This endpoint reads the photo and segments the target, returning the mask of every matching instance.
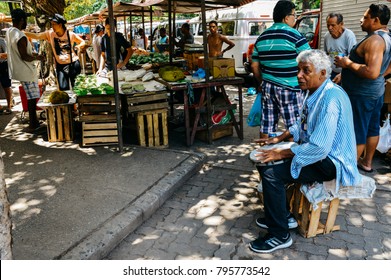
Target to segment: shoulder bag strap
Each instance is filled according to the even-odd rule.
[[[69,32],[67,29],[67,35],[70,47],[70,64],[72,64],[72,45],[69,34]]]

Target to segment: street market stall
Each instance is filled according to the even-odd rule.
[[[189,104],[189,97],[184,93],[184,101],[186,129],[186,142],[189,146],[193,143],[195,136],[198,132],[203,132],[204,139],[209,143],[218,138],[216,135],[230,135],[223,131],[221,134],[221,126],[212,123],[212,113],[223,111],[232,118],[228,126],[234,127],[239,138],[243,139],[242,85],[243,79],[228,75],[228,71],[218,70],[225,75],[216,76],[211,79],[207,74],[203,79],[193,80],[191,73],[184,71],[187,76],[174,83],[163,79],[154,74],[154,82],[160,84],[161,88],[155,84],[153,89],[142,89],[137,92],[126,92],[119,77],[124,74],[114,69],[109,78],[109,83],[113,88],[112,103],[110,100],[110,122],[113,122],[114,110],[116,118],[116,125],[119,148],[122,152],[122,133],[123,125],[128,123],[130,115],[135,116],[137,120],[138,138],[139,144],[149,146],[167,146],[168,142],[167,131],[167,119],[168,97],[177,92],[188,92],[191,88],[201,90],[200,103],[192,107],[196,112],[195,118],[190,118]],[[168,13],[169,21],[169,31],[171,35],[171,23],[172,15],[176,13],[201,12],[205,31],[206,30],[205,9],[215,9],[230,6],[236,6],[251,2],[238,0],[215,1],[209,0],[197,1],[145,0],[138,3],[121,3],[113,5],[112,1],[108,1],[108,8],[99,13],[101,20],[105,16],[109,17],[112,35],[115,29],[113,18],[138,13],[142,15],[147,14],[145,11],[152,13],[151,3],[160,10]],[[231,104],[224,88],[225,84],[238,86],[239,91],[239,105]],[[212,105],[211,87],[221,93],[225,101],[221,106]],[[97,99],[92,92],[83,95],[82,97],[79,92],[78,103],[79,107],[83,107],[87,99]],[[204,47],[204,59],[205,73],[210,73],[209,68],[215,64],[209,66],[206,43]],[[206,115],[206,124],[201,126],[198,122],[201,114]],[[170,63],[176,62],[172,56],[173,45],[171,42]],[[111,37],[111,49],[115,49],[116,41]],[[152,82],[140,80],[142,84],[147,85]],[[115,53],[111,57],[112,61],[116,61]],[[235,112],[239,113],[239,119],[235,119]],[[92,112],[84,112],[88,116]],[[206,32],[204,36],[206,42]],[[141,67],[146,65],[137,65]]]

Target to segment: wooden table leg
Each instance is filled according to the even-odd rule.
[[[189,110],[188,97],[186,93],[183,94],[184,98],[184,108],[185,122],[186,138],[186,142],[187,146],[190,146],[192,143],[190,136],[190,125],[189,114]]]

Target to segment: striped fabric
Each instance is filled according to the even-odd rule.
[[[28,100],[33,99],[40,98],[40,92],[38,82],[26,82],[22,81],[21,83],[25,92],[26,92],[27,98]]]
[[[298,88],[297,73],[297,66],[296,57],[301,51],[311,49],[307,41],[301,34],[301,33],[284,23],[274,23],[271,27],[265,30],[258,38],[255,44],[252,60],[261,64],[262,78],[267,81],[283,87],[285,87],[293,89]]]
[[[266,134],[273,132],[278,130],[278,124],[280,116],[281,116],[286,127],[287,128],[294,124],[296,122],[303,103],[303,95],[301,91],[297,90],[287,89],[265,81],[262,84],[263,93],[262,96],[262,119],[260,128],[260,132]]]
[[[300,145],[290,148],[295,155],[292,161],[291,168],[291,173],[293,178],[298,178],[300,172],[303,167],[314,163],[328,157],[332,160],[336,168],[336,190],[338,191],[340,186],[358,186],[361,182],[361,176],[358,171],[357,167],[356,154],[357,154],[351,105],[348,97],[342,88],[328,80],[324,82],[320,88],[311,95],[306,97],[302,111],[308,108],[308,117],[302,112],[299,121],[288,129],[293,136],[295,142],[302,142]]]

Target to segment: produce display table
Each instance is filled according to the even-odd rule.
[[[58,142],[73,141],[74,137],[73,112],[74,105],[76,101],[75,95],[70,92],[67,92],[70,97],[69,102],[65,104],[53,104],[48,101],[49,96],[51,92],[44,92],[36,105],[44,109],[46,113],[48,138],[49,142]]]
[[[227,110],[231,117],[232,122],[237,134],[240,139],[243,139],[243,113],[242,88],[244,81],[242,78],[236,77],[230,78],[214,79],[207,82],[203,81],[197,82],[191,82],[192,89],[203,89],[198,104],[194,104],[195,112],[195,116],[194,120],[190,121],[189,104],[189,98],[187,94],[184,94],[184,109],[185,117],[186,141],[188,146],[192,145],[197,131],[206,133],[205,137],[208,143],[211,143],[214,137],[219,134],[223,134],[222,129],[225,125],[212,125],[211,116],[213,112],[217,112]],[[239,120],[235,119],[234,111],[237,107],[236,104],[231,104],[224,87],[226,85],[235,85],[238,87],[239,109]],[[225,102],[224,106],[219,105],[219,106],[212,105],[210,92],[205,89],[215,87],[223,94]],[[177,91],[186,91],[188,87],[187,83],[167,82],[161,79],[157,80],[165,85],[172,94]],[[200,116],[202,112],[206,112],[207,116],[207,122],[205,127],[199,125]]]

